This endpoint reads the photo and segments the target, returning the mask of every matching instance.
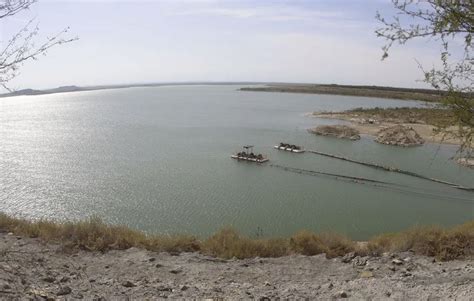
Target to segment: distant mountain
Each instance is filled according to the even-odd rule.
[[[138,87],[155,87],[159,86],[180,85],[243,85],[262,84],[264,83],[250,82],[184,82],[176,83],[171,82],[167,83],[152,83],[132,84],[110,85],[90,86],[82,87],[73,85],[67,86],[62,86],[57,88],[41,90],[28,89],[24,89],[15,91],[8,93],[0,94],[0,98],[3,97],[24,96],[27,95],[39,95],[70,92],[85,91],[101,90],[110,89],[116,89]]]
[[[82,91],[85,89],[77,86],[62,86],[57,88],[44,90],[24,89],[11,92],[10,93],[0,94],[0,97],[25,96],[23,95],[36,95],[49,94],[56,93],[69,92]]]

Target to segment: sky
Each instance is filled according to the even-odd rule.
[[[389,0],[315,0],[307,1],[231,0],[227,1],[207,0],[106,1],[66,0],[60,1],[40,0],[27,11],[0,21],[0,45],[5,45],[9,38],[33,17],[40,30],[37,43],[67,27],[71,29],[65,37],[79,37],[77,41],[55,47],[38,60],[28,62],[22,66],[19,76],[9,84],[10,88],[19,89],[30,88],[41,89],[67,85],[91,85],[158,82],[226,81],[291,82],[382,85],[405,87],[428,87],[420,81],[423,75],[417,63],[430,67],[439,60],[439,47],[431,42],[410,43],[393,49],[388,59],[381,61],[384,40],[376,37],[374,30],[380,25],[375,18],[376,11],[387,16],[393,15],[394,11]]]

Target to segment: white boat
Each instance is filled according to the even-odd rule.
[[[306,150],[299,148],[301,149],[297,149],[288,147],[281,146],[279,145],[275,145],[274,148],[277,149],[281,150],[288,151],[296,153],[304,153],[305,151]]]

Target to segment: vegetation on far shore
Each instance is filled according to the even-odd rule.
[[[142,232],[123,226],[109,225],[96,218],[91,218],[84,221],[63,223],[43,220],[39,221],[33,221],[12,217],[0,212],[0,231],[13,233],[17,235],[40,239],[45,242],[60,243],[65,250],[75,250],[102,251],[127,249],[131,247],[142,248],[153,251],[162,251],[174,253],[187,252],[198,252],[209,255],[224,258],[278,257],[294,254],[313,255],[325,253],[328,258],[342,256],[351,252],[361,255],[380,255],[384,252],[392,252],[412,250],[416,254],[433,256],[440,260],[449,260],[461,258],[472,258],[474,254],[474,220],[461,225],[448,229],[436,226],[415,227],[405,231],[377,236],[362,244],[351,240],[345,236],[333,233],[314,233],[307,231],[301,231],[288,238],[265,239],[259,238],[255,239],[240,234],[232,228],[224,228],[208,238],[203,240],[187,235],[148,235]]]
[[[396,99],[407,100],[417,100],[431,102],[441,102],[447,94],[446,92],[432,89],[419,89],[391,87],[375,86],[364,86],[342,85],[333,84],[329,85],[323,84],[273,84],[262,87],[244,87],[239,90],[246,91],[273,92],[304,93],[313,94],[323,94],[340,95],[353,96],[372,97]]]

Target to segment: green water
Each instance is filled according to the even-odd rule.
[[[171,233],[187,233],[205,236],[226,225],[231,225],[252,236],[260,229],[265,236],[285,236],[303,228],[316,231],[329,230],[345,233],[356,239],[365,239],[376,233],[399,230],[415,224],[457,224],[474,218],[474,194],[412,177],[373,169],[308,153],[293,154],[272,149],[277,142],[291,142],[305,147],[381,164],[389,165],[468,186],[474,186],[474,171],[458,166],[451,159],[457,147],[430,144],[414,148],[400,148],[377,144],[367,137],[355,142],[312,135],[305,130],[317,124],[335,122],[303,116],[307,112],[318,110],[341,110],[358,107],[422,105],[417,102],[358,97],[251,92],[239,92],[237,86],[169,86],[165,87],[122,89],[0,99],[0,211],[30,218],[49,218],[61,220],[74,220],[96,215],[109,222],[123,224],[150,232]],[[385,187],[349,182],[327,177],[298,174],[272,167],[268,164],[259,166],[230,159],[230,155],[245,144],[254,144],[255,151],[267,154],[273,164],[372,178],[397,184]]]

